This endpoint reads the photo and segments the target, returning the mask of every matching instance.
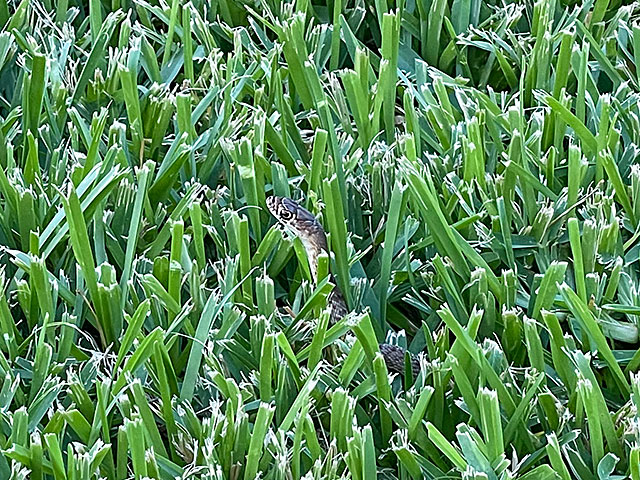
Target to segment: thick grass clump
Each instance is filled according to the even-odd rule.
[[[501,480],[640,479],[640,165],[640,4],[615,0],[504,2],[485,0],[221,1],[190,0],[0,0],[0,479],[124,479],[472,479]],[[276,226],[264,203],[269,195],[293,197],[318,216],[328,233],[331,255],[320,257],[318,283],[313,282],[304,245]],[[422,369],[417,378],[389,374],[376,346],[385,340],[421,354]],[[343,292],[352,313],[336,324],[328,323],[329,270]]]

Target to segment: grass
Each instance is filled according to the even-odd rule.
[[[640,169],[637,164],[640,141],[640,4],[609,0],[500,3],[484,0],[282,2],[113,0],[0,0],[0,477],[8,479],[363,479],[640,479]],[[313,284],[303,245],[276,227],[264,200],[271,195],[291,196],[319,217],[328,233],[332,256],[320,258],[318,286]],[[375,346],[382,340],[398,344],[423,357],[419,377],[390,375]],[[333,326],[327,319],[330,269],[354,313]]]

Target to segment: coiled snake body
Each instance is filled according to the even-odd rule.
[[[328,253],[327,239],[324,229],[313,215],[307,210],[291,199],[283,197],[272,196],[267,198],[267,205],[272,215],[283,225],[301,240],[309,259],[310,269],[314,282],[317,282],[318,257],[323,251]],[[399,346],[383,343],[379,345],[379,349],[385,360],[388,370],[398,373],[404,373],[404,364],[405,350]],[[349,312],[342,294],[336,285],[327,299],[331,323],[335,323],[341,319]],[[420,366],[418,358],[410,353],[411,366],[414,377],[420,372]],[[337,285],[332,275],[332,284]]]

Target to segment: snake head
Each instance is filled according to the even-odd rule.
[[[294,201],[285,197],[272,196],[265,199],[270,212],[285,228],[295,236],[299,237],[307,249],[320,250],[327,251],[327,242],[324,230],[316,218],[309,211]]]

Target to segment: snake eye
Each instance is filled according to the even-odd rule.
[[[287,209],[283,209],[280,213],[280,217],[285,221],[288,221],[292,219],[294,215],[291,211]]]

